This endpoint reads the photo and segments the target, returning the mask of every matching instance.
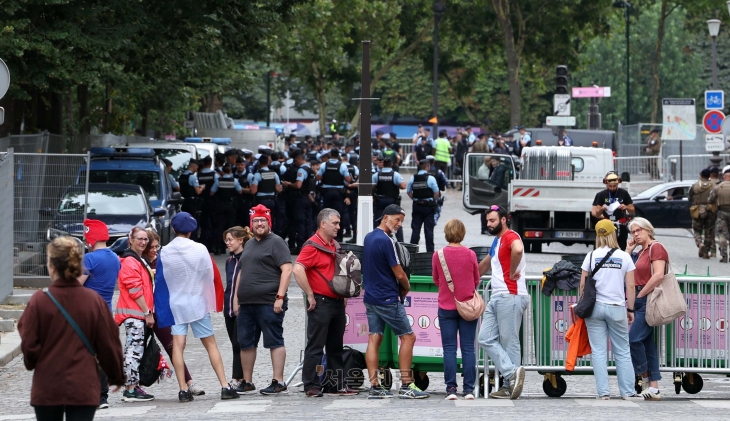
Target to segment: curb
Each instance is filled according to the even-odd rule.
[[[17,330],[16,331],[7,333],[2,337],[2,341],[0,344],[0,367],[4,366],[11,362],[15,357],[21,354],[21,339],[19,334]]]

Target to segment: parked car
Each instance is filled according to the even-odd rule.
[[[114,148],[149,148],[153,150],[158,157],[167,159],[172,162],[172,166],[171,175],[177,180],[182,173],[187,169],[190,159],[200,159],[195,145],[181,142],[152,141],[143,143],[134,143],[126,145],[122,145],[114,146]]]
[[[691,228],[692,222],[689,211],[691,204],[688,199],[689,190],[697,180],[691,180],[689,181],[677,181],[659,184],[648,189],[633,197],[634,205],[636,209],[636,216],[646,218],[657,228]]]
[[[83,221],[84,217],[84,206],[86,202],[86,218],[103,221],[108,227],[110,239],[106,243],[110,246],[119,239],[127,236],[134,226],[154,229],[160,233],[162,225],[159,219],[167,214],[164,208],[152,208],[141,186],[130,184],[108,183],[89,183],[88,202],[86,201],[85,186],[73,185],[67,188],[56,209],[47,208],[40,211],[52,218],[47,230],[47,239],[51,240],[56,237],[64,235],[70,235],[75,238],[83,241],[84,229]]]

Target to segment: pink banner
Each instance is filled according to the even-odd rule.
[[[346,310],[346,325],[345,332],[343,336],[343,344],[363,352],[366,350],[368,341],[368,324],[366,310],[363,301],[363,294],[358,297],[348,299]]]
[[[726,338],[725,334],[726,324],[726,304],[724,295],[710,295],[684,294],[687,302],[687,312],[684,317],[680,317],[674,324],[676,353],[677,357],[702,357],[706,358],[721,357],[726,356]]]

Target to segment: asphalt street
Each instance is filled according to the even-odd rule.
[[[187,404],[178,404],[177,387],[174,377],[147,389],[157,399],[143,403],[122,403],[120,392],[109,397],[110,409],[98,411],[97,418],[136,419],[208,419],[221,420],[249,418],[258,420],[367,419],[389,419],[395,416],[406,419],[435,420],[466,418],[498,418],[503,420],[524,419],[547,420],[576,418],[578,414],[597,420],[611,420],[650,416],[655,419],[689,419],[701,414],[703,419],[712,420],[728,419],[730,407],[730,379],[723,375],[703,375],[704,387],[699,394],[675,393],[671,373],[663,373],[664,379],[660,382],[663,398],[661,402],[630,402],[619,399],[615,376],[611,376],[612,399],[608,401],[595,400],[595,383],[592,375],[566,376],[567,392],[561,398],[549,398],[542,391],[543,375],[528,370],[523,396],[518,400],[444,401],[444,383],[441,373],[429,373],[431,398],[421,401],[404,401],[396,399],[369,401],[365,396],[306,398],[299,387],[290,387],[289,394],[270,397],[257,394],[243,396],[236,401],[220,401],[219,387],[202,344],[189,335],[185,358],[194,380],[208,392]],[[33,373],[25,370],[20,356],[0,369],[0,420],[34,419],[33,410],[29,404]],[[725,276],[730,273],[728,265],[719,263],[718,259],[704,260],[698,258],[692,235],[686,230],[658,230],[658,238],[669,250],[675,272],[703,275]],[[289,291],[290,303],[285,319],[284,330],[287,353],[285,377],[294,371],[304,347],[305,312],[301,291],[292,279]],[[460,192],[448,189],[446,205],[435,231],[435,248],[444,247],[443,225],[451,218],[460,218],[467,226],[466,246],[488,246],[493,241],[491,237],[481,235],[478,217],[467,214],[462,208]],[[563,254],[584,254],[590,251],[589,247],[553,245],[543,248],[543,254],[527,254],[527,275],[537,275],[559,260]],[[259,347],[253,381],[258,389],[268,386],[271,378],[271,366],[268,352]],[[213,314],[216,339],[230,377],[231,350],[221,314]],[[410,237],[410,206],[404,197],[404,206],[409,214],[404,225],[406,242]],[[35,381],[51,381],[64,388],[63,379],[39,378]],[[226,256],[216,256],[216,261],[223,270]],[[421,235],[421,251],[425,251],[425,240]],[[124,330],[120,328],[120,338],[124,339]],[[298,374],[292,383],[301,381]]]

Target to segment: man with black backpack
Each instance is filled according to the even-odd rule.
[[[344,396],[354,395],[358,393],[346,387],[343,357],[343,337],[346,326],[346,298],[336,292],[330,284],[334,282],[337,267],[335,254],[339,248],[339,244],[334,240],[340,228],[340,215],[335,209],[325,208],[317,216],[318,230],[304,245],[293,268],[293,273],[298,284],[307,297],[307,342],[303,361],[302,378],[306,397],[323,397],[323,388],[330,394]],[[317,370],[322,363],[323,348],[326,348],[327,364],[326,383],[321,385]]]

